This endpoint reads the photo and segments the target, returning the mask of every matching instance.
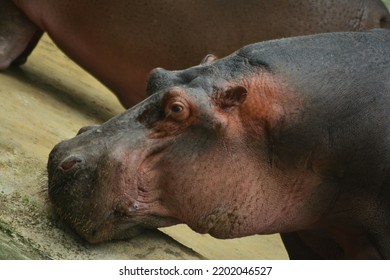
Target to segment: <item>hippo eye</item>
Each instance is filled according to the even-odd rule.
[[[188,108],[184,102],[180,101],[171,101],[173,102],[169,102],[166,107],[165,112],[166,117],[169,117],[175,119],[173,120],[181,121],[185,120],[189,115],[189,111]]]
[[[172,113],[177,114],[183,111],[184,109],[184,108],[180,102],[176,102],[170,105],[170,109]]]

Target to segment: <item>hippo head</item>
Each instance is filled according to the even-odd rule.
[[[88,241],[94,243],[112,239],[121,239],[131,237],[139,233],[142,229],[162,227],[184,222],[197,232],[210,234],[219,238],[229,238],[261,233],[272,233],[297,227],[313,220],[312,214],[296,215],[309,202],[299,193],[312,191],[309,187],[318,183],[318,178],[311,174],[307,175],[293,167],[281,170],[272,145],[277,131],[290,115],[295,115],[301,105],[268,70],[266,65],[251,66],[246,58],[236,55],[214,61],[208,57],[204,64],[180,71],[153,70],[148,83],[148,98],[141,103],[101,125],[83,128],[75,138],[59,143],[50,154],[48,165],[49,187],[49,197],[58,214]],[[316,196],[311,195],[311,204]]]

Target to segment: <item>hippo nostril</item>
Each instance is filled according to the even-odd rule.
[[[68,161],[63,163],[61,166],[62,169],[66,171],[71,169],[76,163],[76,161],[75,161],[71,160],[73,161]]]
[[[60,168],[65,171],[68,171],[72,169],[76,166],[83,162],[82,159],[81,159],[77,157],[71,156],[66,159],[60,164]]]

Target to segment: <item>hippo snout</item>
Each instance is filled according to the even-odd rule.
[[[58,143],[50,153],[47,165],[48,175],[48,189],[49,199],[55,212],[66,223],[85,239],[91,243],[95,243],[111,239],[121,239],[131,237],[139,234],[143,228],[139,227],[136,216],[139,210],[138,204],[135,200],[137,194],[133,187],[133,179],[126,176],[132,171],[127,170],[127,160],[129,156],[125,151],[125,141],[110,135],[108,131],[100,126],[88,126],[80,129],[75,138]],[[107,151],[108,146],[118,148]]]

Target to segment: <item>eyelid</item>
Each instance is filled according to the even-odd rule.
[[[176,101],[183,103],[186,107],[188,104],[188,103],[185,98],[182,97],[183,93],[181,91],[174,89],[175,90],[170,90],[163,98],[161,104],[164,112],[168,105]]]
[[[173,91],[172,93],[172,91],[167,94],[164,97],[162,101],[162,107],[165,117],[165,119],[179,122],[184,121],[191,115],[191,110],[189,102],[180,93]],[[180,103],[183,109],[179,112],[176,113],[171,110],[171,106],[175,103]]]
[[[179,101],[174,101],[170,103],[169,102],[169,107],[170,111],[176,114],[176,113],[180,113],[182,110],[186,109],[185,103],[184,105],[183,102]],[[180,108],[180,111],[175,112],[177,111],[174,110],[175,106],[176,108]]]
[[[165,116],[166,118],[171,117],[173,120],[178,121],[183,121],[187,119],[190,115],[190,109],[188,103],[183,100],[173,99],[170,100],[172,101],[168,101],[164,110],[165,112]],[[176,103],[177,103],[181,104],[178,106],[182,106],[182,110],[178,112],[173,112],[172,109],[171,105]]]

